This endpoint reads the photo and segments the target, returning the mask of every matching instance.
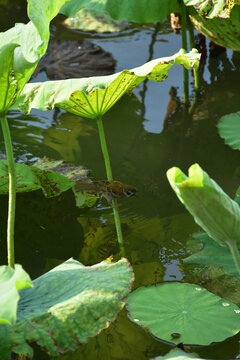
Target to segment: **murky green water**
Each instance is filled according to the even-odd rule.
[[[187,115],[182,104],[183,94],[183,69],[176,65],[170,70],[168,79],[162,83],[145,82],[129,96],[122,98],[103,119],[114,178],[136,186],[139,192],[137,197],[119,201],[127,257],[133,266],[136,279],[133,287],[174,280],[194,281],[180,261],[186,254],[186,242],[190,234],[198,229],[191,216],[187,213],[170,188],[166,178],[166,170],[173,166],[178,166],[185,172],[191,164],[198,162],[224,189],[227,193],[233,196],[240,182],[240,153],[227,147],[217,133],[216,124],[222,115],[240,110],[239,68],[240,56],[229,51],[214,59],[208,59],[202,71],[203,81],[200,99],[192,115]],[[72,256],[85,264],[94,264],[115,253],[117,258],[118,250],[112,212],[105,200],[99,201],[96,207],[88,210],[76,208],[73,194],[69,191],[58,198],[45,199],[41,192],[17,195],[16,243],[16,259],[34,278]],[[106,178],[104,165],[95,121],[78,117],[57,109],[52,112],[33,111],[29,116],[12,110],[9,117],[16,159],[21,162],[26,161],[30,163],[40,157],[47,156],[54,159],[63,159],[71,165],[83,165],[92,171],[92,175],[98,180]],[[53,27],[53,37],[68,39],[88,39],[110,52],[117,61],[116,71],[133,68],[144,63],[151,57],[171,56],[181,48],[181,37],[172,33],[168,22],[162,23],[153,43],[155,26],[133,27],[116,36],[85,34],[64,29],[56,20]],[[171,347],[156,340],[146,332],[129,321],[124,309],[112,325],[75,352],[60,358],[65,360],[88,359],[145,360],[155,356],[165,354]],[[199,354],[207,358],[228,359],[237,356],[238,344],[236,337],[223,343],[200,349]],[[5,229],[7,205],[7,198],[1,196],[0,243],[2,250],[5,245]],[[171,100],[169,93],[171,87],[177,88],[177,97]],[[36,352],[35,359],[40,360],[49,359],[48,355]],[[0,253],[1,264],[6,262],[6,249]],[[46,74],[40,73],[35,81],[46,80]],[[193,97],[193,80],[190,75],[190,92]],[[13,22],[19,21],[20,7]],[[3,22],[3,31],[8,26]],[[169,113],[169,108],[175,109]]]

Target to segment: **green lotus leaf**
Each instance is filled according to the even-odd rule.
[[[11,350],[17,353],[29,353],[26,343],[36,342],[53,356],[76,349],[80,344],[88,341],[89,337],[95,336],[103,329],[109,326],[109,323],[115,319],[117,313],[124,305],[133,280],[133,273],[127,259],[122,259],[116,263],[104,262],[88,267],[86,267],[77,261],[70,259],[47,273],[34,280],[34,288],[21,290],[20,295],[21,296],[18,307],[17,322],[11,329],[12,334],[10,338],[19,336],[17,343],[8,344]]]
[[[223,271],[230,275],[240,279],[240,276],[235,266],[234,260],[228,247],[223,247],[221,246],[205,233],[198,234],[194,234],[193,239],[199,244],[203,244],[200,250],[194,253],[183,260],[184,263],[191,264],[211,264],[221,266]]]
[[[215,181],[210,178],[206,172],[204,172],[198,164],[194,164],[189,169],[189,174],[188,178],[179,168],[174,167],[167,171],[167,177],[173,189],[181,202],[185,205],[189,212],[193,215],[195,220],[208,234],[211,237],[221,245],[225,246],[234,243],[240,244],[240,210],[238,204],[234,201],[217,185]]]
[[[34,191],[39,189],[43,190],[45,195],[49,197],[56,196],[65,191],[71,188],[74,184],[74,182],[70,180],[65,176],[50,170],[44,170],[40,169],[35,166],[31,166],[24,164],[17,163],[16,166],[17,188],[16,187],[17,192],[27,192]],[[0,164],[0,194],[8,194],[9,186],[8,170],[7,161],[1,159]]]
[[[106,13],[100,13],[92,9],[83,8],[74,15],[74,17],[70,17],[64,20],[63,24],[70,28],[79,29],[83,31],[89,31],[101,33],[106,33],[118,32],[124,29],[129,26],[129,23],[125,21],[115,21]]]
[[[203,16],[210,19],[215,17],[228,18],[230,14],[228,3],[224,0],[184,0],[185,5],[190,6],[194,6],[198,13]]]
[[[77,207],[81,208],[94,206],[97,201],[99,197],[96,195],[89,194],[85,192],[78,191],[74,185],[73,187],[73,182],[79,181],[87,182],[91,181],[88,176],[90,171],[82,166],[78,166],[74,167],[68,165],[62,160],[51,160],[47,158],[43,158],[34,163],[34,166],[44,171],[49,170],[51,171],[50,174],[53,172],[61,175],[66,178],[70,180],[69,185],[66,190],[72,187],[73,192],[75,196],[76,204]]]
[[[240,310],[237,305],[221,298],[194,284],[172,282],[162,284],[155,286],[143,287],[136,290],[129,295],[127,305],[130,319],[137,324],[147,328],[156,337],[172,343],[195,344],[208,345],[213,342],[221,341],[238,333],[240,329]]]
[[[19,294],[19,290],[32,286],[31,280],[27,273],[23,270],[21,265],[15,265],[15,270],[7,266],[0,266],[0,291],[1,295],[0,300],[0,324],[14,324],[16,321],[17,305],[20,297]]]
[[[152,359],[150,360],[165,360],[169,359],[173,360],[177,360],[200,359],[198,355],[194,353],[187,353],[177,348],[175,348],[172,350],[164,356],[159,356]],[[203,358],[202,360],[204,360]]]
[[[233,149],[240,149],[240,112],[236,112],[236,113],[229,114],[222,117],[219,122],[218,125],[219,132],[220,136],[224,139],[226,144],[230,145]]]
[[[2,94],[0,104],[0,109],[2,112],[6,112],[14,102],[27,82],[30,78],[36,67],[37,63],[44,54],[48,46],[49,34],[49,24],[53,17],[55,17],[61,7],[67,0],[57,0],[51,1],[50,6],[48,0],[44,0],[38,3],[34,0],[28,0],[28,14],[31,20],[28,24],[19,24],[5,32],[0,33],[0,60],[2,65],[1,68],[0,75]]]
[[[162,81],[166,79],[168,71],[172,66],[175,63],[184,65],[187,69],[198,66],[200,55],[195,48],[189,54],[182,50],[170,57],[155,59],[139,67],[129,70],[123,70],[122,72],[107,76],[94,77],[78,79],[72,79],[56,81],[51,81],[40,83],[35,83],[27,84],[14,107],[18,107],[22,112],[30,112],[32,108],[37,108],[43,110],[51,109],[56,106],[77,115],[89,118],[95,118],[104,114],[123,96],[123,94],[130,91],[140,83],[147,78],[156,81]]]
[[[240,51],[240,6],[234,6],[231,11],[231,15],[230,18],[207,18],[192,7],[189,7],[188,11],[192,22],[195,28],[215,43],[219,45],[236,51]],[[225,9],[225,14],[227,14],[227,9]]]
[[[85,7],[101,12],[101,13],[106,12],[114,19],[119,20],[125,20],[139,23],[156,22],[164,20],[168,17],[170,13],[175,12],[180,12],[180,3],[176,0],[151,0],[151,6],[149,6],[149,1],[145,0],[124,0],[120,1],[116,0],[83,0],[80,2],[77,0],[72,0],[67,3],[61,8],[60,12],[68,17],[72,17],[80,8]]]

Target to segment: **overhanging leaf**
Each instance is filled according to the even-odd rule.
[[[240,210],[238,204],[234,201],[217,185],[215,181],[210,178],[206,172],[204,172],[198,164],[194,164],[189,169],[189,176],[186,176],[180,169],[175,167],[168,170],[167,175],[169,181],[173,189],[181,202],[185,205],[189,212],[193,215],[196,222],[216,241],[221,245],[228,245],[231,243],[236,243],[240,244]]]
[[[14,324],[16,321],[17,305],[20,297],[18,293],[20,289],[31,287],[32,283],[30,278],[27,273],[23,270],[21,265],[15,265],[15,269],[13,269],[8,266],[0,266],[0,291],[1,295],[0,300],[0,324]]]
[[[74,15],[74,17],[70,17],[64,20],[64,25],[70,28],[79,29],[85,31],[92,31],[102,33],[118,32],[129,26],[129,23],[125,21],[114,21],[108,14],[104,13],[100,13],[92,9],[83,8]]]
[[[219,122],[218,125],[219,132],[220,136],[224,139],[226,144],[230,145],[233,149],[240,149],[240,112],[236,112],[236,113],[229,114],[222,117]]]
[[[126,92],[130,91],[140,83],[147,78],[154,81],[162,81],[166,79],[168,71],[174,63],[184,65],[188,70],[192,67],[198,67],[200,55],[195,48],[189,54],[182,50],[170,57],[155,59],[139,67],[129,70],[125,70],[119,73],[107,76],[96,77],[77,79],[71,79],[59,81],[50,81],[43,83],[37,83],[27,84],[14,107],[18,107],[22,112],[30,112],[32,108],[37,108],[43,110],[48,110],[56,106],[77,115],[89,118],[95,118],[106,113],[123,95]]]
[[[184,263],[191,264],[211,264],[221,266],[226,273],[232,276],[234,276],[240,279],[240,276],[236,268],[229,248],[221,246],[211,238],[205,233],[201,233],[199,234],[195,234],[193,237],[194,240],[202,244],[202,248],[197,252],[189,256],[183,260]]]
[[[114,320],[117,313],[124,305],[127,296],[130,290],[133,279],[133,273],[127,260],[123,259],[115,263],[103,262],[87,268],[77,261],[73,260],[69,260],[49,272],[34,280],[34,291],[21,290],[21,297],[18,308],[18,322],[12,329],[12,334],[24,334],[23,342],[35,342],[46,349],[51,355],[55,356],[68,351],[76,349],[80,343],[87,342],[89,337],[97,335],[103,328],[108,327],[109,323]],[[18,342],[18,347],[13,344],[9,344],[13,352],[20,353],[19,348],[23,349],[25,345]]]
[[[130,319],[137,324],[147,328],[156,337],[172,343],[196,344],[207,345],[213,342],[223,341],[225,339],[238,333],[240,329],[240,310],[237,305],[221,298],[194,284],[172,282],[155,286],[143,287],[136,290],[129,295],[127,305]]]
[[[151,0],[151,6],[149,6],[149,1],[145,0],[124,0],[120,1],[116,0],[83,0],[80,2],[77,0],[72,0],[67,3],[61,8],[60,13],[61,13],[71,18],[80,8],[85,7],[101,12],[105,12],[109,13],[112,18],[118,20],[124,20],[131,21],[139,23],[154,22],[165,20],[171,12],[180,12],[180,6],[178,0]]]

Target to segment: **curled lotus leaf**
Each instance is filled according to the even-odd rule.
[[[198,67],[200,56],[196,49],[192,49],[188,54],[183,49],[171,57],[159,58],[146,63],[139,67],[129,70],[123,70],[122,72],[107,76],[51,81],[40,83],[35,83],[27,84],[21,94],[14,106],[23,112],[30,112],[32,108],[44,110],[49,110],[56,106],[61,108],[74,114],[88,118],[96,118],[104,114],[127,92],[129,92],[147,78],[154,81],[162,81],[166,79],[168,74],[168,70],[172,67],[174,63],[183,65],[187,69]]]

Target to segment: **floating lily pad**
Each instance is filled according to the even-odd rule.
[[[219,132],[220,136],[224,139],[226,144],[230,145],[233,149],[240,149],[240,112],[236,112],[236,113],[229,114],[222,117],[219,122],[218,125]]]
[[[62,193],[72,188],[76,201],[76,206],[81,207],[92,207],[96,202],[99,196],[95,195],[89,195],[87,192],[79,191],[75,188],[75,182],[81,180],[85,182],[90,181],[87,175],[88,171],[82,167],[72,167],[67,165],[62,161],[50,161],[46,159],[41,159],[32,166],[18,163],[16,165],[16,175],[17,181],[16,192],[30,192],[42,189],[46,197],[51,197],[58,196]],[[8,168],[6,160],[0,160],[0,194],[8,194],[9,188]]]
[[[106,33],[118,32],[126,28],[130,24],[126,21],[115,21],[106,13],[102,13],[92,9],[83,8],[77,12],[74,17],[70,17],[64,20],[63,24],[68,27],[85,31],[86,32],[90,31],[91,32]]]
[[[194,284],[172,282],[153,286],[139,288],[129,295],[127,306],[130,319],[137,324],[147,328],[156,337],[168,342],[178,344],[178,343],[191,344],[208,345],[213,342],[221,341],[238,333],[240,329],[240,310],[237,305],[221,298]]]
[[[43,190],[46,196],[50,197],[59,195],[63,192],[71,188],[75,183],[67,178],[67,177],[50,170],[42,170],[36,167],[18,163],[16,165],[17,189],[16,187],[17,192],[27,192],[34,191],[39,189]],[[0,164],[0,194],[8,194],[9,183],[8,176],[8,168],[7,161],[1,159]]]
[[[123,259],[116,263],[104,262],[98,264],[91,267],[86,267],[77,261],[73,260],[69,260],[53,269],[47,273],[34,280],[34,287],[28,291],[22,290],[20,293],[21,297],[19,301],[17,323],[9,329],[12,331],[9,340],[14,338],[15,342],[8,344],[9,350],[26,355],[31,355],[32,351],[27,343],[36,342],[53,356],[76,349],[80,344],[88,341],[89,337],[95,336],[104,328],[108,327],[110,322],[114,320],[118,312],[124,305],[133,280],[133,273],[127,260]],[[1,350],[1,339],[0,337],[0,352]],[[5,332],[0,332],[0,336]]]
[[[192,359],[192,360],[196,359],[200,359],[200,358],[197,354],[193,353],[187,353],[177,348],[175,348],[172,350],[164,356],[159,356],[152,359],[150,360],[169,360],[167,359],[174,360],[185,360]],[[203,358],[202,360],[204,360]]]
[[[191,255],[184,259],[184,263],[191,264],[211,264],[216,265],[222,267],[223,271],[230,275],[240,279],[240,276],[237,270],[230,251],[229,248],[221,246],[215,241],[205,233],[200,233],[193,236],[194,240],[202,245],[200,250]]]
[[[74,166],[74,167],[67,164],[62,160],[52,160],[45,157],[44,158],[37,160],[34,164],[35,167],[37,167],[42,170],[50,170],[65,176],[66,177],[70,180],[73,181],[81,180],[84,181],[89,181],[89,179],[88,175],[90,174],[90,170],[87,169],[82,166]]]
[[[35,83],[27,84],[21,94],[14,106],[25,112],[30,112],[32,108],[37,108],[43,110],[48,110],[56,106],[77,115],[89,118],[95,118],[104,114],[122,97],[124,93],[131,91],[135,87],[147,78],[154,81],[162,81],[167,78],[168,70],[172,67],[174,63],[184,65],[185,68],[198,67],[200,55],[195,48],[189,54],[182,50],[170,57],[161,58],[153,60],[139,67],[129,70],[124,70],[119,73],[107,76],[76,79],[71,79],[59,81],[51,81],[40,83]]]

